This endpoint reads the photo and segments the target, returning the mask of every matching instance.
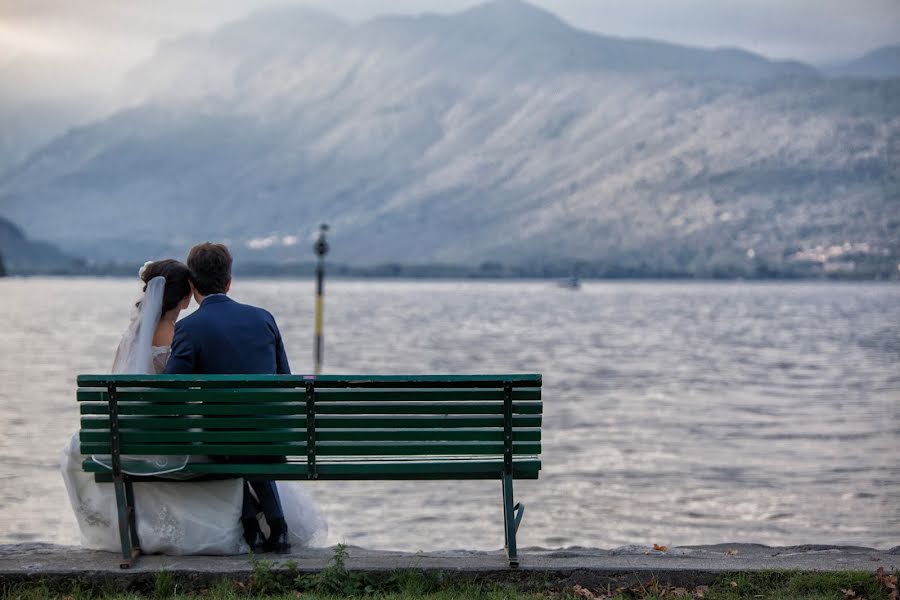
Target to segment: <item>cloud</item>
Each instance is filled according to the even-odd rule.
[[[852,3],[841,0],[687,0],[676,2],[668,0],[537,0],[544,7],[554,9],[565,18],[586,28],[618,35],[655,38],[684,44],[704,46],[737,46],[775,58],[792,58],[815,63],[853,58],[875,47],[900,42],[900,4],[895,0],[862,0]]]
[[[199,30],[211,30],[267,6],[291,3],[280,0],[157,0],[153,2],[122,2],[118,0],[95,0],[91,2],[60,2],[56,0],[0,0],[0,86],[7,102],[22,105],[42,97],[56,101],[69,97],[106,97],[108,104],[124,73],[151,55],[161,41]],[[852,4],[844,0],[663,0],[531,0],[536,4],[555,13],[575,26],[612,35],[651,38],[692,45],[740,47],[772,57],[793,58],[818,63],[853,58],[874,47],[900,41],[900,2],[896,0],[858,0]],[[478,0],[307,0],[300,3],[329,11],[356,22],[386,13],[454,12],[478,4]]]
[[[576,26],[613,35],[655,38],[680,43],[705,46],[739,46],[771,56],[790,57],[813,62],[853,57],[875,46],[900,42],[900,4],[895,0],[779,0],[641,0],[531,0],[536,4],[559,15]],[[0,1],[0,37],[5,47],[15,47],[24,52],[47,54],[75,47],[86,53],[106,54],[111,51],[124,53],[134,60],[150,52],[159,40],[199,29],[211,29],[265,6],[286,3],[279,0],[191,0],[158,0],[152,3],[99,0],[90,3],[41,0]],[[355,21],[386,13],[455,12],[479,3],[473,0],[309,0],[300,3],[314,6]]]
[[[286,235],[282,236],[275,234],[273,234],[266,237],[249,239],[245,244],[246,247],[252,250],[262,250],[270,248],[277,245],[288,247],[295,246],[299,241],[299,237],[295,235]]]
[[[4,55],[8,57],[17,57],[23,55],[46,57],[60,57],[67,56],[70,52],[70,46],[65,39],[59,37],[44,29],[36,29],[9,23],[0,22],[0,46]]]

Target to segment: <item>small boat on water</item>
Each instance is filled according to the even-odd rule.
[[[580,282],[579,278],[575,276],[571,276],[558,281],[558,286],[565,289],[576,290],[580,289]]]

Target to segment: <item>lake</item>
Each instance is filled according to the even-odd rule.
[[[328,280],[325,289],[325,373],[483,373],[538,372],[544,375],[543,469],[539,480],[516,483],[516,496],[528,507],[519,534],[519,546],[619,546],[633,543],[679,545],[735,541],[782,545],[806,543],[851,544],[886,548],[900,544],[900,286],[892,283],[755,283],[587,282],[579,292],[558,288],[551,282]],[[78,537],[58,468],[59,452],[77,425],[75,375],[106,372],[140,289],[138,279],[44,278],[0,279],[0,543],[40,540],[73,545]],[[330,541],[387,549],[494,549],[502,547],[500,482],[326,482],[306,484],[330,521]],[[269,309],[278,320],[295,374],[312,371],[313,281],[238,279],[231,296]]]

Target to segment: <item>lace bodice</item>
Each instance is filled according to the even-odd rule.
[[[157,374],[163,373],[167,363],[171,348],[170,346],[152,346],[152,354],[151,354],[153,363],[154,371]]]

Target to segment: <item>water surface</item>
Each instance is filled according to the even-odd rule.
[[[517,498],[528,507],[519,535],[519,545],[612,547],[630,543],[691,544],[737,541],[771,544],[834,543],[889,547],[900,544],[900,286],[872,284],[662,283],[589,283],[576,293],[545,282],[417,282],[336,280],[327,282],[325,363],[327,373],[464,373],[539,372],[544,374],[544,449],[541,479],[516,483]],[[77,543],[77,533],[57,466],[59,450],[77,425],[74,377],[79,373],[107,372],[139,289],[135,279],[0,279],[0,543],[30,540]],[[324,482],[307,484],[331,521],[331,541],[394,549],[494,549],[502,546],[500,482]],[[294,373],[312,370],[313,281],[235,280],[234,298],[269,308],[280,324]]]

